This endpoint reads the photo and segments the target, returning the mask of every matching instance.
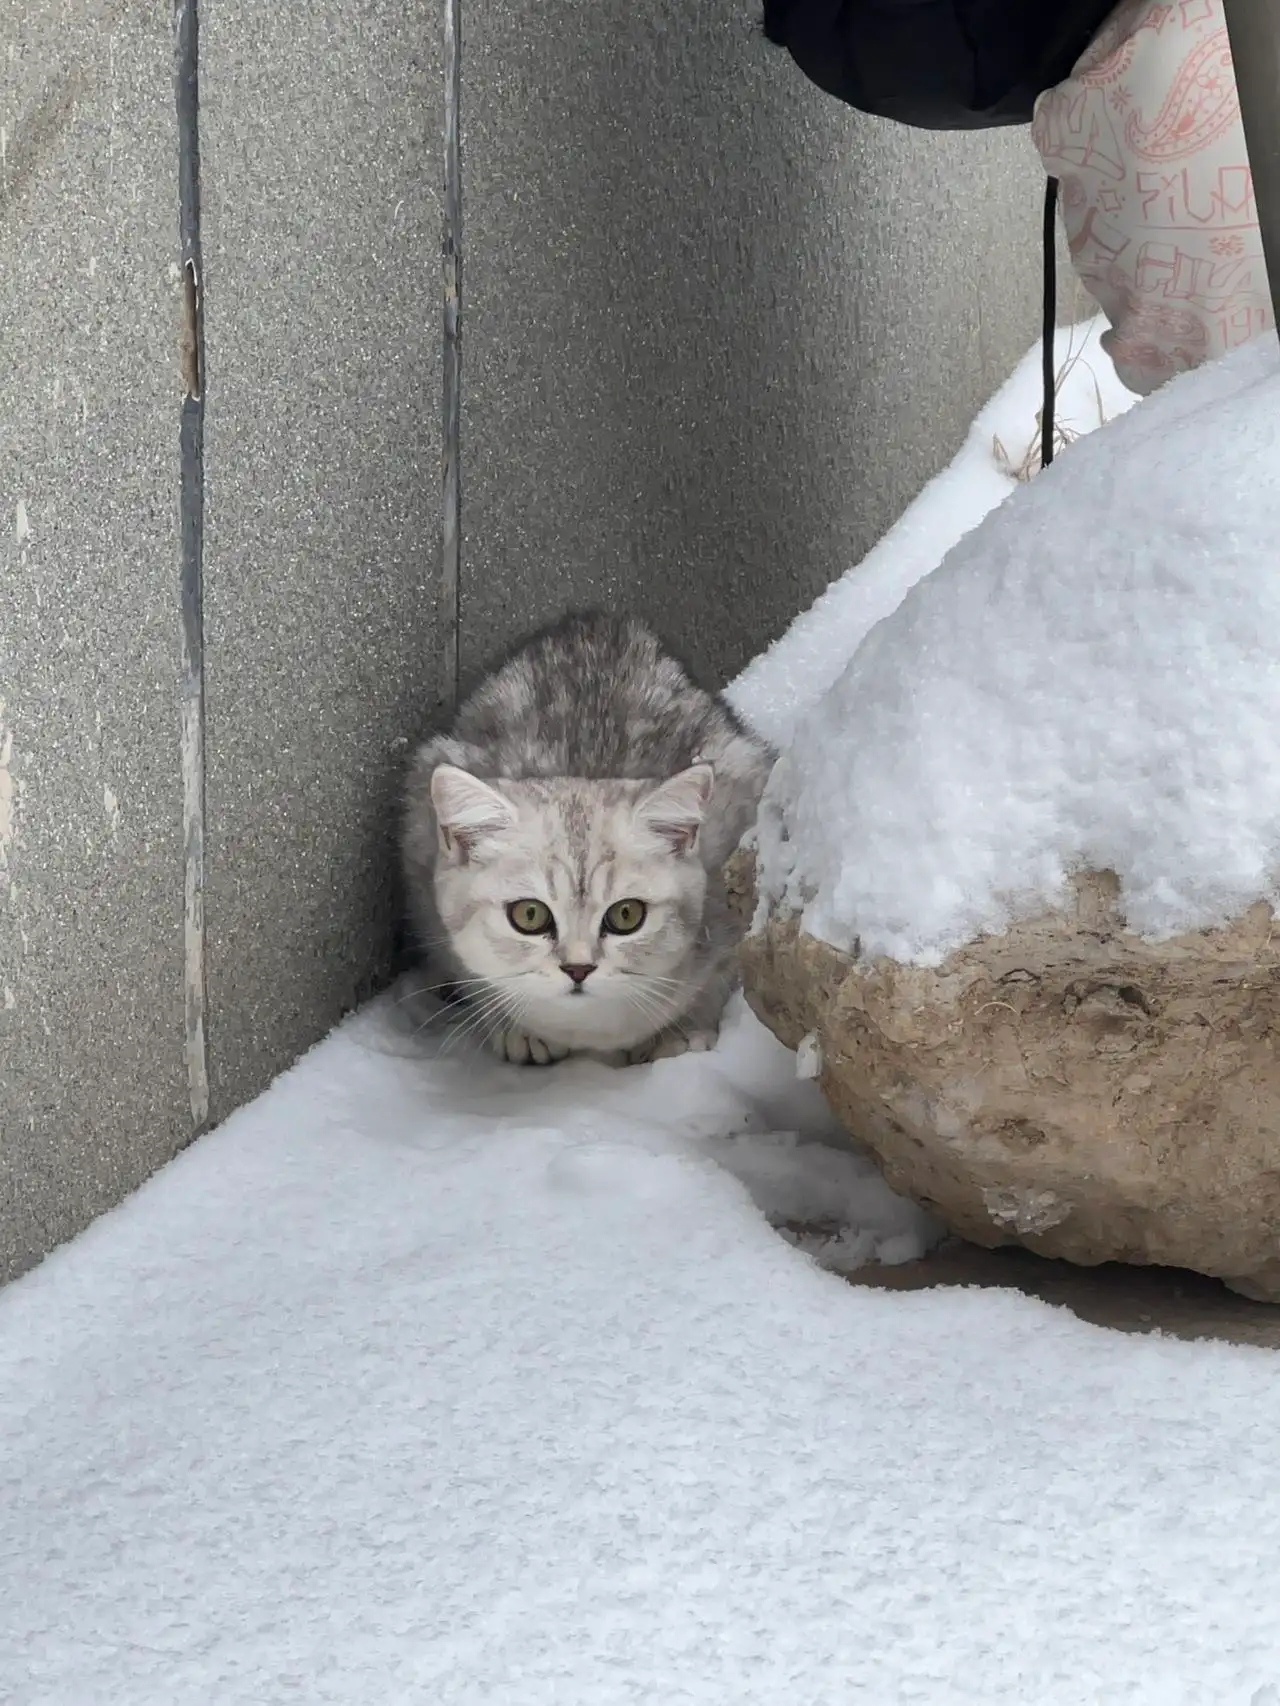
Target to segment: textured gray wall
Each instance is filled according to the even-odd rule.
[[[868,547],[954,447],[976,407],[1035,335],[1039,175],[1024,137],[926,138],[864,123],[818,93],[757,34],[752,3],[465,2],[466,229],[461,649],[464,677],[525,628],[575,602],[644,610],[720,676],[735,669]],[[403,741],[436,714],[451,638],[438,620],[440,11],[434,0],[200,0],[203,240],[208,1065],[214,1118],[259,1089],[383,974],[393,910],[387,828]],[[135,0],[37,0],[0,62],[0,1203],[0,1274],[18,1271],[122,1194],[191,1135],[184,1049],[183,791],[178,712],[183,289],[173,45],[168,8]]]
[[[206,447],[207,902],[208,1061],[214,1118],[255,1092],[375,984],[386,968],[393,915],[386,827],[404,735],[432,715],[441,647],[433,619],[439,484],[436,137],[439,73],[435,6],[205,0],[201,8]],[[0,1078],[0,1277],[19,1271],[138,1183],[192,1134],[184,1056],[183,824],[179,717],[181,283],[173,32],[168,6],[117,0],[61,0],[24,17],[21,43],[0,52]]]
[[[336,1020],[383,970],[393,901],[387,831],[402,752],[393,745],[432,714],[442,648],[434,620],[439,505],[438,117],[440,82],[437,6],[427,1],[202,0],[200,57],[204,203],[206,382],[205,628],[208,651],[208,981],[212,1114],[216,1118],[257,1089]]]
[[[178,291],[175,262],[173,45],[166,9],[99,2],[28,10],[0,49],[0,467],[0,1276],[25,1266],[132,1187],[181,1142],[189,1118],[182,1058],[180,792],[177,764],[175,578]]]
[[[812,86],[759,32],[757,0],[560,1],[514,0],[465,6],[464,133],[467,200],[463,617],[464,675],[519,629],[573,603],[601,601],[647,613],[720,677],[736,670],[837,574],[857,561],[958,445],[975,411],[1037,334],[1042,175],[1026,134],[924,136],[859,118]]]

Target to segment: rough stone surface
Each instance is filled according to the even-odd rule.
[[[934,1209],[955,1232],[981,1246],[1018,1243],[1038,1253],[1089,1265],[1109,1261],[1168,1264],[1219,1278],[1246,1296],[1280,1302],[1280,949],[1269,908],[1260,905],[1228,928],[1150,944],[1125,931],[1112,877],[1082,878],[1071,915],[1034,920],[963,948],[935,971],[883,961],[859,963],[777,919],[747,941],[744,952],[747,995],[761,1018],[791,1047],[812,1032],[819,1042],[822,1086],[847,1129],[876,1153],[892,1186]]]
[[[22,1270],[142,1181],[191,1135],[183,1061],[181,784],[177,760],[177,443],[181,298],[176,262],[174,55],[169,9],[110,0],[66,0],[54,6],[9,6],[0,35],[0,792],[0,1280]]]

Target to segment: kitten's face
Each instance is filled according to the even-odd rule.
[[[483,782],[447,765],[436,769],[431,791],[441,835],[434,879],[438,911],[458,960],[479,983],[464,991],[473,998],[500,997],[506,1024],[570,1049],[628,1049],[655,1035],[683,1007],[703,920],[707,878],[694,844],[714,779],[710,767],[700,764],[665,783],[564,781]]]

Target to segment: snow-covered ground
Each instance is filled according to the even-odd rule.
[[[22,1706],[775,1706],[967,1702],[983,1706],[1263,1706],[1280,1669],[1280,1381],[1267,1351],[1115,1335],[1011,1293],[963,1291],[888,1294],[848,1286],[778,1239],[725,1168],[727,1125],[771,1127],[774,1070],[758,1032],[741,1025],[715,1070],[697,1056],[621,1073],[575,1066],[544,1073],[406,1058],[405,1039],[376,1011],[359,1017],[87,1235],[0,1298],[3,1463],[0,1478],[0,1699]]]
[[[770,1221],[828,1228],[819,1253],[834,1267],[916,1254],[931,1229],[859,1160],[823,1147],[830,1120],[789,1056],[738,1006],[717,1052],[619,1072],[573,1062],[541,1074],[476,1061],[415,1037],[387,999],[348,1023],[272,1088],[0,1299],[0,1701],[6,1706],[405,1706],[979,1706],[1280,1706],[1280,1380],[1266,1351],[1116,1336],[1015,1294],[962,1291],[891,1294],[848,1286],[778,1234]],[[1027,412],[982,429],[898,531],[902,562],[881,550],[881,615],[1012,483],[990,473],[991,431],[1020,459]],[[867,621],[864,595],[847,580],[738,686],[739,700],[782,734],[842,669],[839,647],[821,652],[836,610]]]

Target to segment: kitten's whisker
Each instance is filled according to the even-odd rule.
[[[440,948],[449,947],[449,938],[447,932],[439,935],[419,935],[415,933],[413,937],[413,945],[422,953],[431,948]]]
[[[398,1008],[412,1005],[416,1001],[435,994],[434,986],[425,986],[421,988],[407,989],[396,989],[392,995],[393,1004]]]
[[[449,1035],[441,1051],[442,1055],[473,1040],[478,1033],[483,1032],[482,1047],[501,1025],[510,1023],[511,1003],[509,987],[519,981],[523,974],[508,974],[498,978],[475,978],[467,981],[481,986],[482,994],[465,997],[459,1014],[457,1005],[445,1011],[455,1022],[456,1028]]]
[[[681,1021],[685,1016],[669,994],[664,995],[645,988],[642,983],[641,988],[628,991],[636,1011],[640,1012],[647,1022],[654,1026],[655,1034],[665,1031],[673,1031],[687,1043],[690,1035]],[[680,980],[672,980],[683,991],[687,986]]]
[[[470,986],[479,985],[491,981],[483,978],[469,978],[467,979],[447,979],[435,984],[426,985],[416,989],[405,991],[396,996],[395,1005],[403,1005],[427,995],[449,989],[462,990]]]
[[[441,1052],[448,1053],[451,1044],[460,1045],[469,1040],[492,1019],[496,1019],[494,1027],[504,1022],[510,1007],[509,998],[505,991],[494,990],[488,998],[476,1002],[469,1007],[464,1016],[464,1020],[450,1034]]]
[[[465,1038],[481,1026],[496,1013],[505,1013],[509,1006],[506,996],[500,992],[495,992],[488,998],[473,1004],[464,1013],[454,1029],[454,1036],[460,1039]]]
[[[643,992],[633,992],[630,1004],[645,1020],[649,1024],[654,1026],[656,1031],[667,1028],[669,1021],[664,1011],[649,997],[645,996]]]
[[[458,1055],[469,1051],[471,1041],[476,1027],[472,1026],[466,1030],[449,1032],[440,1051],[440,1059],[452,1058]]]
[[[654,989],[665,989],[683,991],[689,987],[686,979],[647,973],[628,971],[623,974],[634,981]]]
[[[624,992],[628,1000],[634,1003],[642,1003],[660,1011],[666,1004],[666,999],[662,993],[643,985],[629,988]]]
[[[486,1030],[480,1044],[481,1049],[491,1045],[494,1037],[502,1030],[518,1026],[521,1022],[519,1016],[500,1012]]]
[[[468,1046],[474,1045],[477,1052],[482,1052],[489,1047],[493,1039],[500,1031],[508,1026],[509,1016],[504,1013],[498,1013],[485,1027],[480,1034],[476,1028],[467,1037]]]
[[[682,980],[672,980],[671,988],[657,988],[646,982],[641,982],[638,988],[631,988],[626,992],[633,997],[642,997],[650,1003],[655,1011],[665,1016],[678,1012],[683,1004],[681,999],[688,987]]]
[[[688,980],[681,978],[660,977],[647,974],[635,974],[637,982],[643,987],[653,990],[672,990],[682,993],[689,988]]]
[[[420,1033],[439,1023],[446,1025],[456,1025],[467,1018],[474,1009],[475,1003],[474,999],[469,999],[461,1003],[443,1003],[438,1010],[430,1014],[414,1026],[415,1033]]]
[[[530,1028],[527,1021],[531,1003],[529,998],[517,999],[508,1012],[499,1014],[495,1021],[491,1024],[480,1041],[481,1049],[488,1047],[497,1033],[504,1028],[519,1029],[530,1035]]]
[[[486,1035],[482,1046],[487,1046],[499,1029],[504,1027],[521,1030],[529,1035],[528,1014],[530,1005],[529,998],[518,1000],[508,1016],[494,1025]]]
[[[486,1014],[492,1001],[505,999],[501,991],[493,990],[478,998],[470,997],[460,1003],[445,1004],[436,1012],[430,1015],[415,1027],[416,1032],[421,1033],[436,1023],[443,1022],[447,1025],[464,1025],[464,1021],[468,1021],[478,1006]]]
[[[420,1034],[439,1022],[456,1021],[458,1014],[451,1008],[445,1007],[416,1024],[414,1028],[416,1034]]]

